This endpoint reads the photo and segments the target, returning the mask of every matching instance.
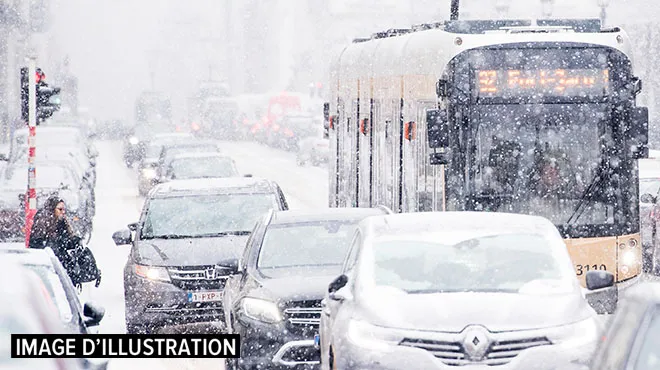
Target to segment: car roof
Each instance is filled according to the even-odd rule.
[[[358,221],[370,216],[389,214],[388,210],[381,208],[345,207],[347,208],[308,209],[301,209],[281,211],[274,211],[271,220],[268,224],[275,225],[282,224],[299,223],[328,221]]]
[[[165,183],[159,184],[150,192],[150,197],[161,197],[178,196],[184,194],[206,194],[213,193],[217,194],[260,193],[273,193],[274,187],[276,183],[267,179],[255,177],[233,177],[231,178],[213,178],[172,180]]]
[[[476,212],[461,211],[457,212],[417,212],[393,214],[366,218],[363,222],[369,231],[380,236],[403,235],[416,235],[450,231],[486,232],[496,234],[514,232],[528,232],[532,231],[544,233],[557,232],[555,227],[548,219],[538,216],[498,212]]]
[[[172,157],[172,161],[179,159],[185,159],[206,158],[210,157],[223,158],[233,160],[231,157],[225,154],[217,152],[197,152],[193,153],[184,153],[178,154]]]
[[[24,243],[0,243],[0,255],[13,255],[20,259],[21,263],[27,263],[37,265],[52,266],[52,255],[45,249],[36,249],[26,248]]]

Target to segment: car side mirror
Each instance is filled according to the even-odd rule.
[[[644,194],[640,197],[640,201],[643,203],[656,203],[656,198],[650,194],[646,193],[648,194]]]
[[[349,277],[344,274],[342,274],[331,282],[328,287],[328,291],[330,294],[335,293],[342,288],[348,283],[348,278]]]
[[[85,302],[83,309],[83,314],[86,318],[85,323],[86,326],[95,326],[99,324],[104,317],[105,313],[105,309],[101,306],[98,306],[90,302]]]
[[[234,259],[230,259],[221,261],[216,265],[224,268],[229,269],[230,275],[234,275],[238,273],[239,271],[240,264],[239,263],[239,259],[235,258]]]
[[[117,246],[131,244],[132,240],[132,235],[130,230],[126,229],[115,232],[112,236],[112,238],[114,242]]]
[[[614,286],[614,276],[612,273],[605,271],[588,271],[586,275],[586,286],[588,290],[597,290]]]

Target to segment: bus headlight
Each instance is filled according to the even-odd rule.
[[[634,267],[635,265],[639,263],[639,259],[637,254],[635,250],[627,250],[622,253],[621,260],[623,266],[626,266],[630,268]]]
[[[133,136],[129,138],[129,143],[133,145],[137,145],[139,143],[139,139]]]

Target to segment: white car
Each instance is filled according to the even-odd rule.
[[[316,340],[321,352],[321,369],[453,369],[464,366],[474,369],[556,369],[573,362],[587,363],[596,347],[604,328],[596,312],[585,299],[564,241],[555,226],[544,217],[490,212],[419,212],[367,217],[359,224],[340,275],[330,283],[322,307],[320,334]],[[605,271],[588,271],[586,278],[587,288],[591,290],[607,288],[614,285],[614,275]]]

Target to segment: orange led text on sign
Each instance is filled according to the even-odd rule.
[[[568,72],[563,69],[545,70],[532,71],[510,70],[506,71],[507,79],[506,85],[508,90],[533,89],[541,86],[546,89],[552,89],[558,92],[563,92],[568,88],[594,88],[598,82],[592,71],[575,70]],[[479,90],[483,93],[494,93],[498,92],[498,71],[490,70],[485,71],[479,71]],[[604,87],[606,90],[609,79],[609,70],[602,70]]]
[[[480,92],[497,92],[497,86],[496,88],[497,78],[497,71],[480,71],[479,76]]]

